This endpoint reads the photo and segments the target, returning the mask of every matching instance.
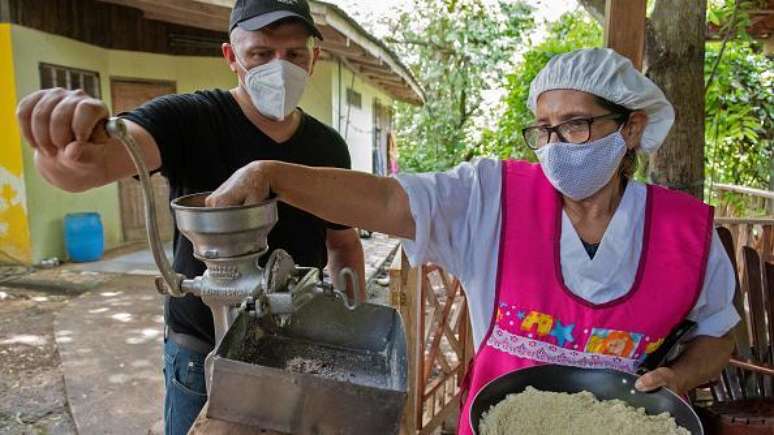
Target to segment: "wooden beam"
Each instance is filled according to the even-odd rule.
[[[605,45],[631,60],[636,69],[642,70],[645,42],[646,6],[648,0],[607,0],[605,18]]]
[[[190,0],[166,0],[163,2],[152,0],[103,0],[101,1],[135,7],[142,10],[160,10],[175,11],[181,13],[206,16],[217,18],[224,18],[228,20],[230,14],[230,8],[208,4]]]
[[[318,28],[321,32],[324,38],[323,43],[336,42],[342,44],[346,44],[346,38],[325,22],[325,25],[320,23],[324,21],[324,17],[318,19],[318,15],[315,15],[314,18]]]
[[[350,61],[359,65],[362,65],[380,69],[386,71],[394,72],[384,63],[380,59],[369,56],[349,56]]]
[[[166,13],[148,12],[144,12],[143,17],[149,20],[161,21],[179,25],[221,32],[226,34],[228,29],[228,24],[208,19],[196,19],[192,17],[182,17]],[[228,42],[224,40],[223,42]]]
[[[405,82],[401,79],[396,76],[379,75],[371,74],[365,71],[361,71],[368,79],[379,83],[383,85],[391,85],[397,87],[401,87],[406,86]]]
[[[390,69],[382,66],[377,66],[370,63],[366,63],[362,62],[357,59],[350,59],[350,62],[360,68],[363,72],[375,74],[380,75],[387,75],[391,76],[395,75],[397,77]]]
[[[134,8],[143,11],[143,16],[148,19],[223,32],[227,32],[230,9],[198,3],[188,0],[170,0],[163,2],[159,2],[144,0],[101,0],[105,2]]]
[[[352,47],[346,47],[338,45],[332,44],[328,44],[324,42],[319,45],[321,49],[349,58],[355,58],[363,62],[368,62],[369,55],[365,52],[358,48]]]

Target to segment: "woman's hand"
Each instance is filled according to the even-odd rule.
[[[310,213],[330,222],[375,231],[413,240],[415,234],[415,226],[407,194],[397,180],[356,171],[333,168],[306,166],[277,161],[256,161],[240,169],[205,200],[208,207],[224,207],[260,203],[272,193],[280,201]]]
[[[256,161],[245,166],[237,171],[213,193],[206,198],[206,207],[223,207],[256,204],[265,200],[269,197],[271,190],[270,185],[269,170],[270,162],[264,161]]]
[[[671,390],[679,395],[683,395],[687,393],[686,389],[677,373],[672,368],[666,367],[660,367],[641,376],[637,381],[635,385],[635,388],[640,391],[647,392],[656,390],[660,388],[665,387]]]
[[[733,330],[721,337],[700,336],[687,343],[685,348],[678,358],[672,362],[670,367],[662,367],[645,374],[639,378],[635,386],[639,391],[651,391],[662,387],[666,387],[681,395],[687,394],[691,390],[717,378],[730,359],[734,347]]]

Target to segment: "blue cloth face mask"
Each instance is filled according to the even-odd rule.
[[[560,142],[548,143],[535,151],[544,173],[554,187],[563,194],[572,199],[578,201],[588,198],[600,190],[610,181],[617,170],[627,150],[626,143],[619,130],[609,135],[600,139],[582,144]]]

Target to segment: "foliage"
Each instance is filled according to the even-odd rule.
[[[416,14],[403,15],[397,29],[412,28],[407,37],[434,43],[428,47],[408,50],[414,59],[412,66],[427,90],[427,107],[421,110],[402,107],[398,110],[398,127],[401,134],[402,167],[411,170],[443,170],[473,156],[535,158],[523,143],[520,130],[533,121],[533,115],[526,106],[530,83],[552,56],[579,48],[602,45],[602,28],[582,9],[566,14],[548,27],[548,37],[541,42],[527,46],[514,68],[508,61],[513,46],[530,24],[528,16],[522,12],[509,15],[516,28],[508,37],[503,29],[507,19],[498,18],[495,30],[483,29],[489,18],[478,16],[480,4],[476,1],[445,2],[452,7],[441,14],[428,6],[439,3],[428,0],[416,0]],[[705,134],[707,187],[714,183],[727,183],[768,189],[774,182],[774,92],[774,61],[762,54],[760,45],[745,33],[750,21],[745,11],[755,6],[754,2],[742,1],[734,12],[735,0],[711,0],[708,9],[708,23],[718,36],[729,36],[719,62],[722,43],[718,40],[707,42],[705,76],[707,81]],[[471,117],[482,114],[480,106],[482,90],[496,81],[505,76],[503,110],[494,127],[477,136]],[[723,201],[749,212],[756,207],[728,193]],[[486,35],[486,44],[475,43],[482,35]],[[465,110],[459,110],[460,102],[466,99]],[[417,20],[425,25],[411,27]],[[504,38],[505,44],[498,43],[495,38]],[[493,47],[504,47],[500,53]],[[472,34],[466,36],[467,29],[472,29]],[[477,24],[457,25],[461,22]],[[459,10],[453,8],[468,5]]]
[[[571,13],[565,13],[554,23],[550,24],[547,30],[549,36],[542,42],[525,52],[521,62],[512,73],[507,76],[505,104],[505,110],[495,130],[486,132],[480,146],[477,150],[478,155],[505,158],[514,157],[526,159],[534,159],[534,154],[526,147],[520,131],[535,119],[527,106],[527,102],[531,82],[553,56],[584,47],[601,46],[603,41],[602,29],[586,12],[581,9]]]
[[[768,189],[771,175],[774,153],[774,61],[762,54],[759,45],[744,32],[749,19],[744,13],[738,13],[734,34],[727,43],[706,94],[706,162],[708,179],[713,182],[742,185]],[[730,23],[734,0],[727,0],[721,6],[709,9],[708,18],[711,24]],[[708,80],[723,45],[719,42],[709,42],[706,51],[707,67],[704,72]],[[720,33],[728,29],[723,28]]]
[[[482,106],[485,91],[498,86],[501,79],[510,67],[515,50],[521,43],[521,35],[532,26],[531,9],[520,2],[502,1],[496,6],[487,5],[481,0],[414,0],[411,8],[403,11],[390,23],[394,37],[386,39],[388,43],[406,61],[425,90],[426,104],[419,108],[401,104],[397,104],[395,122],[400,135],[401,167],[409,171],[432,171],[445,169],[470,156],[472,146],[479,134],[473,120],[485,114],[488,108]]]

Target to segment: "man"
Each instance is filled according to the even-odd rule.
[[[223,56],[239,80],[239,86],[229,91],[211,90],[159,98],[130,113],[122,115],[140,146],[149,168],[158,170],[170,181],[171,198],[215,189],[238,169],[253,161],[277,160],[314,166],[350,168],[350,158],[346,144],[336,132],[296,107],[319,56],[317,41],[323,37],[314,24],[306,0],[237,0],[230,19],[230,42],[222,45]],[[22,100],[18,108],[18,117],[26,139],[35,149],[35,165],[48,182],[67,191],[80,192],[135,175],[135,169],[120,143],[114,140],[99,140],[94,128],[110,114],[104,102],[88,97],[84,92],[53,89],[36,92]],[[214,346],[212,314],[199,298],[188,296],[184,298],[167,298],[165,305],[166,334],[164,371],[166,380],[165,429],[166,434],[182,434],[187,432],[206,400],[203,366],[205,356]],[[364,259],[359,239],[354,229],[329,223],[285,204],[279,204],[279,222],[269,236],[269,245],[289,252],[299,264],[322,268],[327,264],[334,275],[345,266],[359,272],[363,289]],[[204,273],[204,265],[193,258],[191,243],[176,232],[174,269],[190,278]]]

